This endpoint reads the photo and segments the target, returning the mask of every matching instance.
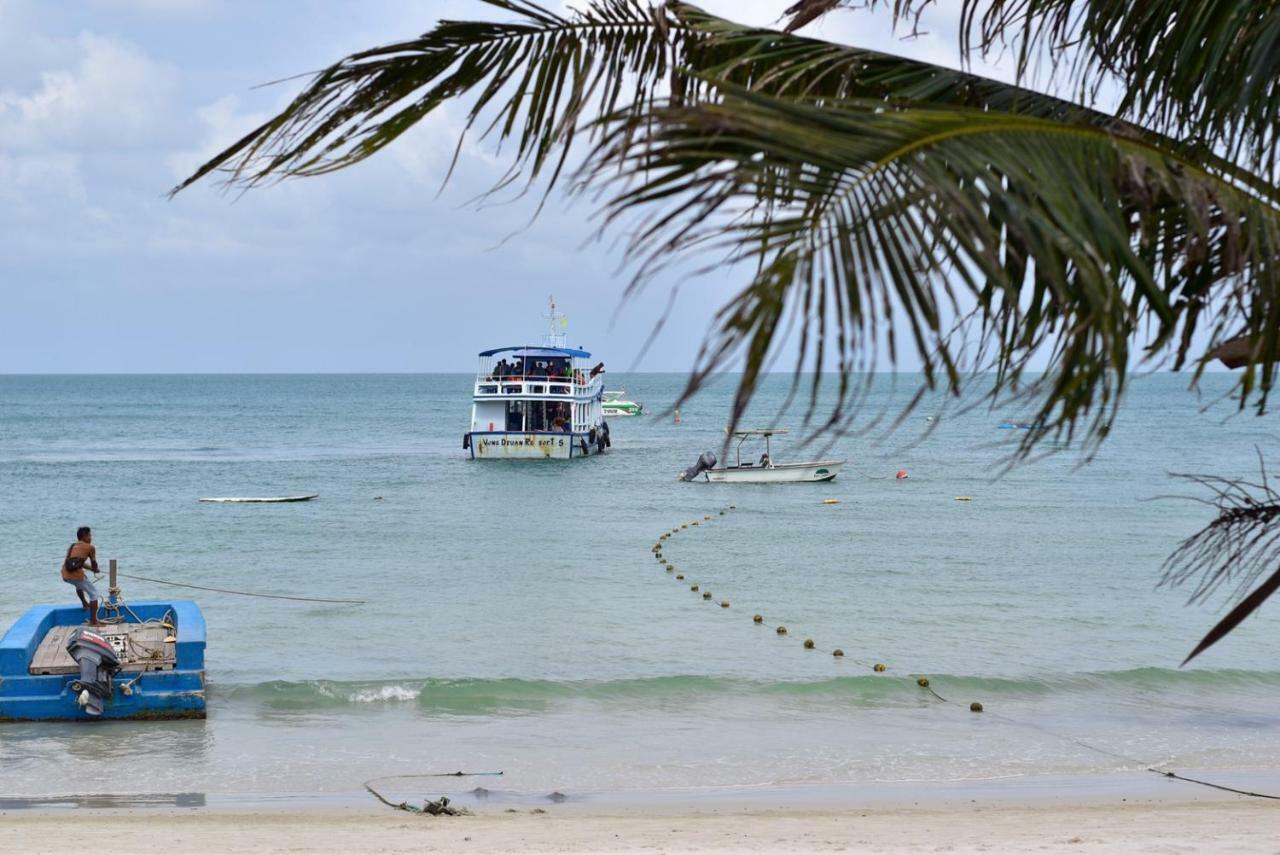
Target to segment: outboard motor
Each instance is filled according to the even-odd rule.
[[[104,702],[110,699],[112,692],[112,677],[120,670],[120,662],[112,646],[106,639],[84,627],[80,627],[70,635],[66,647],[67,651],[80,668],[80,679],[71,683],[71,690],[79,692],[78,702],[89,715],[102,715]]]
[[[685,481],[691,481],[704,471],[715,467],[717,460],[716,456],[711,451],[705,451],[694,464],[679,475],[678,480]]]

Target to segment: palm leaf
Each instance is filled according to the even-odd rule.
[[[1242,323],[1258,340],[1275,341],[1280,309],[1272,260],[1280,249],[1280,210],[1224,172],[1186,158],[1149,135],[1116,134],[1086,114],[1049,119],[1009,112],[918,106],[886,110],[881,99],[781,98],[720,83],[721,102],[655,109],[637,126],[621,114],[593,160],[592,180],[616,182],[611,217],[639,216],[630,249],[646,273],[690,252],[714,252],[758,267],[753,281],[717,318],[718,327],[684,393],[688,395],[736,352],[746,365],[733,416],[749,399],[791,302],[839,306],[839,312],[806,317],[803,341],[820,343],[800,357],[820,371],[834,325],[841,341],[840,365],[865,364],[871,344],[886,333],[891,361],[908,351],[922,364],[927,380],[958,389],[962,364],[953,342],[976,326],[988,349],[972,368],[1002,372],[992,395],[1027,385],[1040,404],[1039,421],[1065,440],[1081,435],[1094,445],[1109,432],[1131,358],[1202,362],[1206,357],[1188,352],[1198,329],[1219,341]],[[1048,354],[1045,377],[1027,382],[1034,358]],[[1260,406],[1272,381],[1272,364],[1261,364]],[[839,405],[817,428],[838,427],[846,414]],[[962,306],[976,302],[979,310],[958,326]],[[1029,452],[1039,437],[1032,432],[1021,449]]]
[[[1118,114],[1172,136],[1198,140],[1276,181],[1276,127],[1280,125],[1280,0],[1147,0],[1138,3],[1109,0],[964,0],[961,9],[961,48],[964,55],[1013,52],[1020,78],[1045,57],[1054,75],[1074,82],[1080,98],[1091,101],[1102,86],[1118,82],[1121,93]],[[914,22],[932,0],[807,0],[794,6],[792,28],[840,6],[860,7],[881,5],[891,7],[896,18]]]
[[[1233,597],[1240,602],[1201,641],[1184,661],[1184,665],[1226,635],[1280,588],[1280,532],[1275,524],[1280,521],[1280,494],[1271,485],[1259,454],[1260,482],[1216,476],[1178,475],[1207,490],[1209,497],[1189,497],[1214,507],[1216,517],[1200,531],[1183,541],[1166,562],[1162,585],[1174,587],[1195,582],[1189,602],[1206,601],[1225,585],[1234,583]],[[1257,584],[1269,572],[1267,580]]]

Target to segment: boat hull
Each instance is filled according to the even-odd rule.
[[[829,481],[835,478],[845,461],[821,461],[813,462],[777,464],[772,467],[728,467],[706,470],[704,474],[707,481],[718,483],[817,483]]]
[[[471,457],[479,460],[509,459],[516,460],[573,459],[585,457],[600,453],[598,447],[591,442],[589,434],[574,434],[562,432],[472,432],[468,434]]]
[[[76,702],[77,693],[70,685],[79,679],[78,673],[31,673],[34,655],[50,629],[81,624],[85,611],[78,606],[39,605],[27,611],[0,640],[0,722],[41,721],[151,720],[206,717],[204,656],[206,629],[202,613],[193,601],[130,603],[130,609],[143,621],[162,618],[172,612],[175,654],[173,668],[164,670],[123,669],[113,678],[111,695],[99,716],[87,714]],[[127,692],[124,687],[136,678]]]

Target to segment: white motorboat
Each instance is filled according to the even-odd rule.
[[[735,448],[735,464],[717,468],[715,456],[709,452],[704,453],[696,464],[680,474],[679,479],[690,481],[700,478],[709,482],[764,483],[825,482],[834,479],[846,461],[833,460],[791,462],[777,462],[772,458],[771,437],[787,434],[788,430],[780,428],[759,429],[734,431],[732,435],[737,441]],[[741,449],[746,441],[760,438],[764,440],[765,451],[757,461],[743,461]]]
[[[604,392],[602,406],[603,416],[613,416],[626,417],[643,415],[644,411],[641,403],[624,399],[625,390],[612,390]]]
[[[601,453],[612,444],[602,409],[604,375],[603,362],[591,367],[589,352],[564,346],[564,319],[556,313],[554,300],[550,301],[550,331],[542,346],[513,346],[481,351],[479,370],[475,380],[470,429],[463,435],[463,446],[474,459],[571,459]]]

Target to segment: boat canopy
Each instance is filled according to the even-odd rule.
[[[567,348],[552,347],[513,346],[484,351],[479,353],[479,357],[487,357],[503,353],[509,353],[514,356],[523,358],[530,357],[534,358],[545,357],[561,357],[590,358],[591,354],[583,350]]]

